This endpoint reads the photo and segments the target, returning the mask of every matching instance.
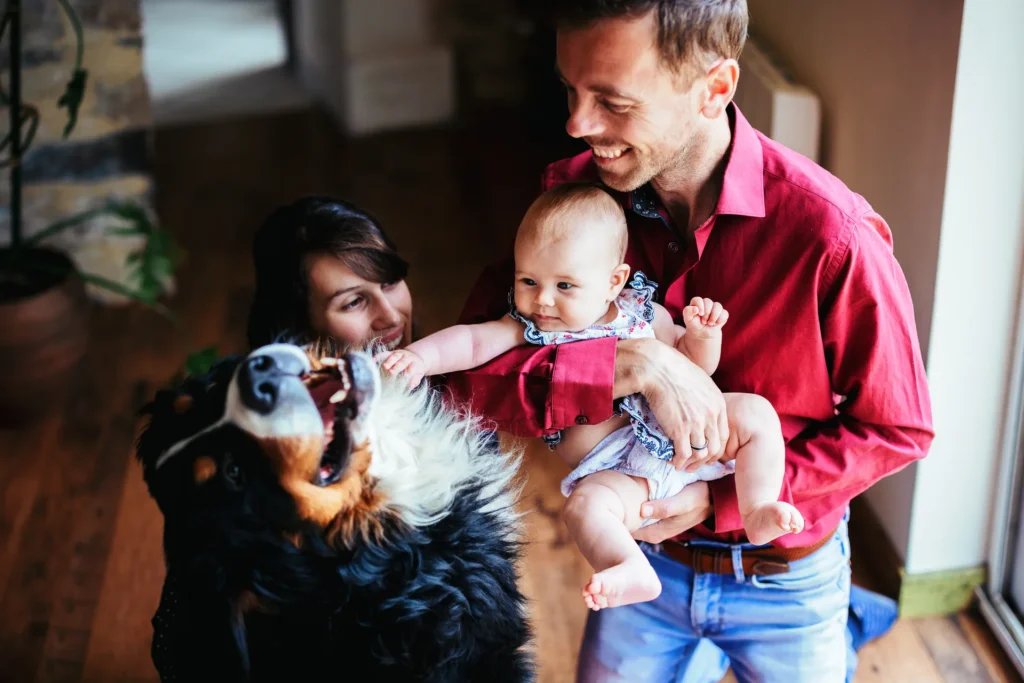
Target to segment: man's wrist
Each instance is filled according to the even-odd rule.
[[[649,343],[654,340],[646,339],[626,339],[618,342],[616,352],[614,383],[613,396],[617,399],[637,393],[642,394],[646,393],[649,370],[649,364],[653,350]]]

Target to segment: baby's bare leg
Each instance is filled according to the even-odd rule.
[[[777,413],[765,398],[752,394],[727,393],[725,397],[730,433],[727,454],[735,453],[736,465],[735,480],[739,507],[748,541],[758,545],[765,544],[787,533],[799,533],[803,528],[804,520],[793,505],[778,500],[785,469],[785,446]]]
[[[661,584],[655,572],[630,534],[642,524],[639,514],[641,504],[648,500],[648,486],[645,480],[612,471],[601,471],[587,476],[579,482],[567,500],[563,512],[566,526],[581,552],[596,572],[583,591],[583,597],[588,607],[594,610],[652,600],[661,593]]]

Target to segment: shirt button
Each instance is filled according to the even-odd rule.
[[[667,246],[670,251],[674,252],[678,252],[679,250],[679,244],[676,242],[670,242]]]
[[[588,423],[589,422],[588,418],[584,415],[578,415],[575,419],[576,424],[579,425],[584,425]]]

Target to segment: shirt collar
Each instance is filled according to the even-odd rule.
[[[732,125],[732,141],[719,200],[714,214],[736,215],[761,218],[765,217],[763,149],[758,135],[733,102],[726,108]],[[635,213],[650,218],[659,218],[660,199],[651,184],[647,183],[629,194],[629,206]]]

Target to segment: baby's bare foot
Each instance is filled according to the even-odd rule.
[[[608,607],[614,607],[652,600],[660,595],[661,585],[656,573],[643,556],[627,561],[595,574],[588,585],[583,590],[583,598],[588,607],[595,611]]]
[[[790,533],[798,533],[803,530],[804,522],[802,516],[796,508],[787,503],[776,501],[756,506],[743,519],[745,532],[749,541],[756,545],[766,544],[782,535]]]

